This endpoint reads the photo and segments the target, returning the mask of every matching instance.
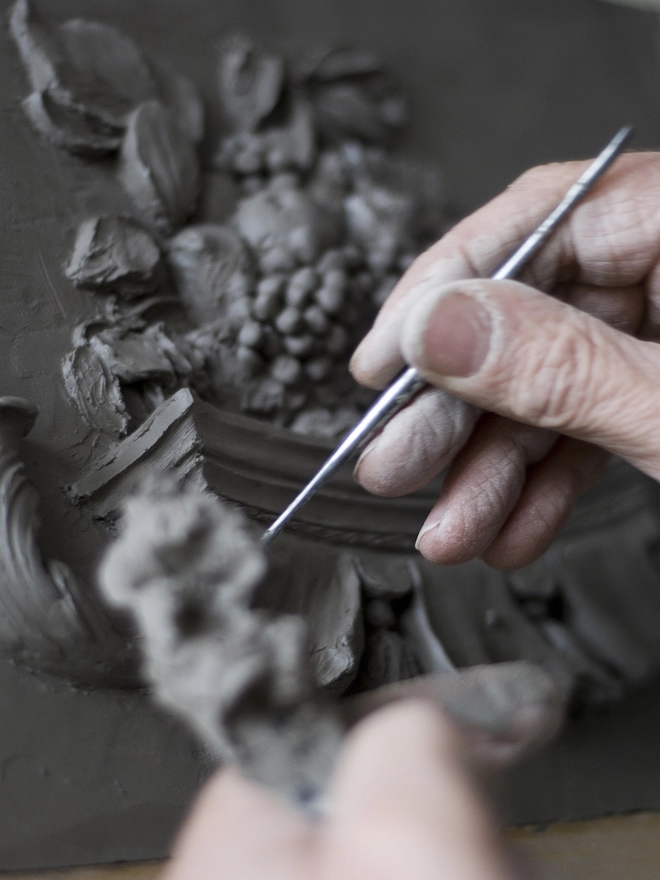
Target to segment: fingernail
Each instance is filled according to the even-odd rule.
[[[427,535],[440,527],[445,515],[445,511],[439,511],[437,512],[432,512],[429,516],[418,534],[415,544],[415,548],[419,551],[421,551],[421,542]]]
[[[352,374],[358,365],[358,363],[361,357],[361,352],[363,351],[364,347],[365,340],[362,340],[355,350],[349,362],[349,370]]]
[[[416,340],[411,340],[414,347],[419,353],[419,366],[427,371],[443,375],[464,378],[474,375],[484,363],[490,347],[492,325],[490,315],[485,306],[477,298],[461,293],[454,293],[439,300],[435,305]]]
[[[359,474],[361,466],[365,460],[376,448],[379,442],[379,437],[377,436],[367,445],[360,455],[358,459],[353,472],[353,476],[356,481],[360,483]]]

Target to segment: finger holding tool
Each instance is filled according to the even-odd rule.
[[[427,384],[415,368],[408,368],[402,372],[379,397],[354,428],[350,431],[316,474],[278,518],[265,531],[261,539],[263,545],[268,545],[285,527],[292,518],[336,472],[345,462],[361,451],[372,438],[398,411],[412,400]],[[562,201],[490,278],[494,280],[514,279],[551,236],[556,229],[603,175],[622,151],[632,136],[633,128],[628,126],[620,130],[567,192]]]

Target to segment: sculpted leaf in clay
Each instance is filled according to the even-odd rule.
[[[320,131],[329,141],[340,142],[346,139],[357,139],[376,143],[387,140],[393,128],[388,123],[387,110],[389,105],[385,105],[385,113],[378,102],[372,101],[358,85],[340,82],[331,84],[318,89],[314,101],[316,121]]]
[[[42,20],[30,0],[18,0],[12,8],[9,20],[10,32],[18,49],[32,86],[38,92],[56,87],[59,83],[59,72],[67,66],[64,50],[56,37]]]
[[[287,120],[283,125],[270,128],[263,132],[264,151],[268,167],[274,171],[290,168],[298,168],[306,171],[312,166],[316,153],[316,135],[314,130],[312,109],[307,101],[298,95],[293,97],[291,111]]]
[[[59,88],[71,97],[72,102],[81,106],[91,115],[120,129],[124,127],[127,116],[135,106],[157,96],[156,85],[146,60],[136,45],[116,29],[101,23],[79,19],[66,21],[57,31],[67,61],[66,76],[60,75]]]
[[[160,250],[149,233],[132,218],[124,216],[94,217],[82,223],[78,230],[72,255],[65,269],[66,275],[76,286],[101,292],[115,292],[129,298],[153,292],[159,286],[161,261]]]
[[[35,127],[52,142],[74,153],[86,155],[96,155],[110,152],[119,148],[121,133],[117,127],[95,117],[76,103],[72,95],[62,86],[62,80],[75,81],[76,74],[56,33],[51,31],[41,19],[29,0],[18,0],[10,14],[10,30],[35,91],[23,104],[26,114]]]
[[[245,246],[234,230],[227,226],[209,224],[187,227],[167,244],[168,259],[177,284],[177,290],[186,307],[191,318],[198,324],[208,323],[219,320],[231,297],[231,280],[240,276],[248,281],[250,271],[248,255]]]
[[[361,609],[360,581],[352,558],[346,555],[339,558],[336,570],[324,597],[319,596],[317,601],[325,606],[323,614],[318,614],[313,628],[314,652],[311,659],[317,681],[332,691],[342,693],[354,678],[364,647],[364,630]]]
[[[109,436],[119,438],[127,433],[129,418],[123,398],[119,381],[112,373],[98,352],[90,345],[80,340],[74,350],[65,357],[63,364],[63,375],[65,388],[69,396],[78,409],[87,425]]]
[[[144,382],[158,383],[166,387],[175,385],[177,375],[177,358],[176,348],[159,325],[151,325],[143,330],[124,327],[119,324],[98,331],[92,338],[92,343],[97,351],[102,354],[105,364],[122,383],[129,384]]]
[[[307,621],[310,662],[317,684],[333,694],[341,694],[351,685],[357,673],[364,647],[364,628],[360,579],[352,555],[344,554],[326,564],[319,564],[318,553],[301,548],[296,553],[294,566],[290,556],[276,549],[271,552],[271,574],[259,594],[258,603],[279,613],[300,615]]]
[[[63,369],[66,390],[89,426],[112,437],[124,436],[131,426],[131,417],[137,417],[140,422],[179,385],[186,381],[199,367],[194,348],[186,344],[185,340],[168,335],[161,324],[148,324],[136,317],[120,318],[115,315],[85,322],[75,330],[73,335],[74,349],[64,360]]]
[[[399,633],[385,628],[378,628],[369,633],[367,637],[364,658],[356,683],[356,691],[361,692],[412,678],[421,672],[407,644]]]
[[[114,28],[101,23],[79,19],[70,20],[58,27],[50,28],[40,17],[29,0],[19,0],[13,8],[10,20],[11,32],[27,70],[34,92],[24,104],[26,113],[36,128],[52,142],[74,153],[93,156],[116,151],[120,147],[128,116],[138,105],[157,98],[170,109],[184,134],[197,143],[203,136],[203,106],[195,88],[189,80],[157,62],[149,62],[133,42]]]
[[[219,74],[220,95],[224,111],[237,130],[244,131],[252,131],[273,111],[280,99],[284,87],[285,65],[281,58],[257,51],[249,38],[239,35],[227,41],[220,49]]]
[[[410,561],[404,557],[397,557],[387,558],[385,562],[381,558],[357,557],[356,562],[357,571],[366,597],[371,600],[383,600],[400,599],[413,591],[414,584]]]
[[[176,72],[168,65],[153,61],[150,66],[156,82],[159,99],[170,111],[183,132],[195,143],[199,143],[203,139],[204,129],[204,107],[200,97],[193,83],[186,77]]]
[[[75,153],[94,155],[115,151],[119,146],[127,115],[139,103],[157,96],[156,84],[146,61],[133,42],[112,27],[79,19],[68,21],[58,28],[49,28],[40,18],[29,0],[19,0],[12,10],[10,28],[35,92],[26,102],[25,109],[34,125],[53,142]]]
[[[231,171],[237,174],[255,174],[266,171],[273,175],[292,169],[306,171],[310,169],[316,156],[316,135],[311,104],[302,94],[293,92],[275,115],[260,127],[258,131],[242,131],[223,139],[214,159],[214,165],[218,170]]]
[[[371,52],[363,49],[347,47],[337,47],[327,50],[310,52],[297,66],[297,74],[299,79],[323,82],[333,82],[337,80],[380,73],[383,68],[381,60]]]
[[[185,221],[194,208],[199,192],[199,175],[198,162],[192,142],[181,130],[171,113],[159,101],[149,101],[139,106],[130,116],[120,158],[119,177],[145,221],[160,232],[168,234]]]
[[[20,450],[22,437],[29,432],[37,416],[37,409],[21,397],[1,397],[0,402],[0,585],[0,652],[30,667],[67,675],[81,681],[94,669],[87,681],[101,678],[109,662],[118,664],[127,659],[126,639],[114,631],[105,612],[64,563],[58,560],[42,558],[38,543],[40,494],[27,477]]]
[[[54,99],[50,91],[32,93],[23,103],[25,113],[35,128],[53,144],[74,154],[93,158],[115,152],[121,144],[121,132],[89,116],[78,108],[65,106]]]

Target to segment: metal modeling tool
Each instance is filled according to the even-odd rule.
[[[292,502],[264,533],[261,539],[262,544],[269,544],[282,530],[291,518],[334,474],[343,463],[362,449],[379,429],[417,394],[427,383],[415,368],[408,368],[384,391],[355,427],[351,430],[317,473]],[[608,169],[630,139],[634,129],[629,126],[621,129],[570,189],[557,207],[490,278],[496,280],[510,279],[515,277],[537,252],[569,213]]]

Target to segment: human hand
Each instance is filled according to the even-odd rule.
[[[655,341],[660,337],[660,153],[623,155],[538,254],[518,282],[479,280],[494,271],[557,204],[588,163],[569,163],[533,168],[487,205],[463,221],[414,262],[395,289],[351,361],[355,379],[374,388],[384,388],[406,363],[414,366],[434,385],[393,418],[362,454],[355,473],[364,487],[376,494],[395,497],[416,490],[451,464],[440,498],[419,534],[418,548],[429,561],[452,565],[478,556],[497,568],[516,568],[528,564],[544,552],[563,525],[577,496],[599,477],[611,452],[619,455],[655,478],[660,478],[660,348]]]
[[[337,767],[329,799],[329,816],[315,823],[266,790],[244,779],[234,770],[223,770],[207,785],[179,841],[164,880],[337,880],[512,880],[521,876],[497,834],[497,826],[481,799],[474,773],[485,765],[499,764],[502,753],[494,739],[463,735],[482,715],[511,715],[506,729],[526,727],[522,740],[555,730],[561,713],[554,689],[541,673],[524,664],[502,664],[444,677],[448,685],[444,697],[462,719],[458,730],[428,701],[406,700],[373,713],[351,733]]]

